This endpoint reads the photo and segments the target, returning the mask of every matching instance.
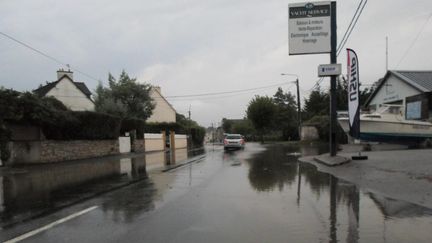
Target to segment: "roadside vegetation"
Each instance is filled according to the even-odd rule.
[[[290,92],[284,92],[280,86],[272,97],[257,95],[250,101],[246,111],[247,116],[241,121],[236,121],[225,119],[222,120],[222,127],[225,132],[230,133],[239,133],[245,135],[248,140],[261,141],[284,141],[299,140],[298,118],[296,97]],[[329,137],[329,90],[323,90],[318,86],[304,99],[301,114],[302,125],[316,126],[319,134],[320,140],[328,141]],[[347,110],[348,103],[347,92],[348,87],[347,82],[344,78],[338,81],[337,88],[337,110]],[[360,104],[364,104],[366,100],[373,91],[374,86],[363,88],[360,94]],[[338,126],[338,141],[342,143],[346,142],[347,138],[340,126]]]
[[[46,139],[55,140],[91,140],[116,139],[122,134],[128,132],[137,139],[142,139],[145,132],[158,132],[172,130],[177,133],[190,134],[192,146],[202,146],[205,134],[205,128],[201,127],[194,121],[187,119],[182,115],[177,114],[177,123],[147,123],[146,119],[150,117],[155,106],[149,94],[151,86],[137,82],[136,78],[130,78],[127,73],[123,71],[118,80],[109,74],[109,86],[104,88],[101,84],[97,86],[95,98],[96,111],[71,111],[60,101],[52,97],[40,97],[30,92],[21,92],[0,87],[0,145],[1,158],[4,162],[11,156],[7,145],[12,136],[7,124],[29,125],[39,127]]]

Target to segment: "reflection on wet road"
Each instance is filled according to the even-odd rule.
[[[178,161],[182,161],[193,155],[203,153],[203,149],[188,153],[187,149],[177,149],[174,158],[170,152],[154,152],[135,157],[121,158],[110,158],[90,159],[82,161],[62,163],[55,165],[45,165],[22,167],[15,173],[7,174],[0,178],[0,227],[4,228],[38,216],[47,214],[53,211],[70,205],[106,191],[129,184],[130,183],[142,180],[148,177],[147,172],[156,169],[160,169],[170,164],[174,164]]]
[[[318,172],[314,166],[297,162],[296,152],[306,155],[316,154],[326,150],[328,146],[268,145],[264,147],[257,144],[249,143],[245,150],[224,152],[221,148],[208,149],[206,159],[198,163],[193,163],[166,173],[155,170],[144,172],[148,178],[132,185],[91,199],[44,218],[36,219],[26,225],[17,225],[4,229],[0,240],[9,239],[29,230],[39,227],[73,212],[96,205],[98,208],[86,214],[32,237],[31,240],[37,242],[81,241],[90,242],[275,242],[431,242],[432,210],[405,202],[391,199],[381,195],[362,191],[354,185],[325,173]],[[120,162],[120,170],[133,179],[135,165],[128,162]],[[1,199],[7,202],[9,194]]]

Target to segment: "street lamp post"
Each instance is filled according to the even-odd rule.
[[[299,140],[301,137],[301,121],[302,123],[301,116],[301,110],[300,97],[299,84],[299,80],[298,75],[294,74],[285,73],[281,73],[282,76],[295,76],[296,78],[296,82],[295,80],[297,91],[297,101],[298,119],[298,128]]]

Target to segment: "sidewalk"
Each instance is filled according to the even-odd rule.
[[[337,177],[355,184],[365,191],[378,192],[391,198],[407,201],[413,203],[427,207],[432,208],[432,149],[420,149],[418,150],[402,150],[384,151],[362,152],[362,155],[366,155],[370,158],[367,160],[352,160],[351,162],[334,167],[330,167],[317,162],[313,156],[299,158],[300,161],[310,163],[315,165],[319,171],[331,174]],[[356,153],[346,153],[342,152],[337,155],[349,158]]]

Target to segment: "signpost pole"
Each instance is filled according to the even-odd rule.
[[[335,156],[337,152],[336,129],[337,116],[336,111],[336,75],[332,75],[330,82],[330,156]],[[337,64],[337,53],[336,55],[337,47],[336,14],[336,2],[332,0],[331,5],[331,41],[330,64]]]

